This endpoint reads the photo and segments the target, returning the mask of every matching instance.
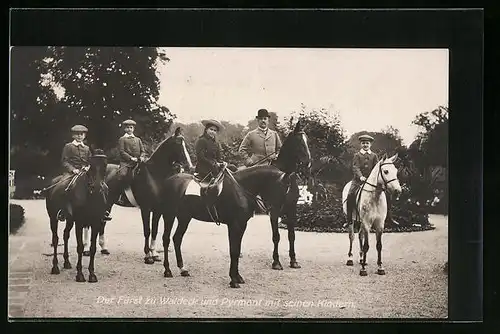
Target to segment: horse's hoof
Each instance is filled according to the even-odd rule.
[[[79,282],[86,282],[85,278],[83,274],[84,273],[78,273],[76,276],[76,281]]]
[[[232,281],[230,283],[230,287],[233,288],[240,288],[240,287],[239,283]]]
[[[237,278],[237,282],[240,284],[245,284],[245,282],[243,278],[242,279],[241,275],[238,275]]]
[[[90,283],[94,283],[98,282],[97,278],[95,274],[90,274],[89,277],[88,282]]]
[[[181,270],[181,276],[185,277],[189,277],[190,275],[188,271],[187,270],[183,270],[182,272]]]
[[[283,270],[283,268],[280,262],[273,262],[272,267],[272,269],[277,270]]]
[[[290,265],[291,268],[298,269],[302,267],[297,263],[299,262],[293,261],[295,262],[291,262]]]
[[[83,254],[83,256],[90,256],[90,251],[84,251]]]
[[[169,278],[173,277],[173,276],[170,270],[165,270],[164,275],[164,277],[168,277]]]
[[[367,271],[363,269],[361,269],[360,272],[360,276],[367,276]]]
[[[58,267],[57,266],[53,266],[55,267],[52,267],[51,274],[57,275],[60,274],[60,271]]]
[[[353,262],[350,258],[348,261],[347,259],[346,265],[349,266],[353,266]]]
[[[71,269],[72,267],[70,263],[71,262],[65,262],[63,266],[64,269]]]
[[[378,269],[377,272],[378,275],[385,275],[385,270],[383,269]]]
[[[154,262],[161,262],[161,260],[159,256],[153,256],[152,258]]]
[[[106,255],[110,255],[110,252],[106,249],[102,249],[101,252],[101,254]]]
[[[154,261],[152,257],[145,257],[144,259],[144,263],[147,264],[154,264]]]

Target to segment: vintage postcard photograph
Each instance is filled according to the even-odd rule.
[[[10,318],[236,318],[249,319],[272,318],[354,319],[377,318],[448,319],[448,196],[449,50],[445,48],[314,48],[13,46],[10,51],[10,108],[8,309]]]

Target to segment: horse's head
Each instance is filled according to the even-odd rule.
[[[190,168],[193,166],[188,152],[186,146],[185,140],[182,134],[182,131],[180,127],[177,127],[173,135],[168,138],[161,143],[156,149],[151,156],[149,160],[151,162],[158,163],[159,166],[167,166],[172,167],[176,164],[180,164],[182,165],[187,164]]]
[[[88,174],[90,184],[89,185],[91,189],[94,189],[102,184],[105,180],[106,173],[107,167],[107,157],[104,153],[104,151],[100,149],[96,149],[93,154],[90,158],[90,168]]]
[[[285,172],[300,172],[308,176],[310,175],[311,161],[311,155],[308,143],[308,139],[306,134],[303,130],[302,124],[299,119],[293,131],[289,134],[285,140],[278,156],[278,165],[279,163]]]
[[[379,163],[379,172],[378,185],[394,194],[399,195],[402,191],[400,183],[398,177],[398,171],[394,164],[398,156],[396,153],[393,157],[387,158],[385,154]]]

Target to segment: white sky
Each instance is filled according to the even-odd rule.
[[[448,49],[261,49],[239,48],[164,48],[171,61],[160,67],[160,104],[167,106],[181,122],[197,122],[205,118],[214,118],[244,125],[256,115],[258,109],[264,108],[277,113],[281,120],[304,103],[309,108],[324,108],[339,112],[342,125],[348,135],[361,130],[379,131],[389,125],[398,129],[406,145],[412,142],[419,128],[410,124],[417,114],[432,110],[440,105],[448,106]]]

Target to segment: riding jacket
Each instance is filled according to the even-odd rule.
[[[89,164],[89,160],[91,156],[91,151],[89,147],[82,142],[72,141],[64,146],[62,153],[61,162],[64,168],[66,173],[72,173],[76,169],[80,169],[85,166]]]
[[[118,142],[119,146],[120,160],[120,167],[131,167],[135,166],[135,162],[131,160],[134,157],[138,159],[145,156],[146,153],[141,139],[132,134],[130,135],[126,134],[119,138]]]
[[[239,153],[244,159],[246,164],[248,165],[247,159],[250,158],[251,164],[255,164],[260,160],[259,164],[266,164],[271,160],[276,158],[277,153],[280,149],[282,145],[281,141],[277,132],[268,128],[269,129],[264,130],[259,127],[247,133],[242,142],[239,148]]]
[[[360,177],[363,176],[367,178],[378,161],[378,156],[370,150],[367,151],[361,150],[355,153],[353,158],[352,167],[353,174],[355,180],[359,181]]]
[[[199,137],[195,145],[195,149],[197,160],[196,168],[195,171],[203,178],[212,171],[214,177],[217,170],[217,163],[222,162],[221,154],[221,150],[220,143],[214,139],[205,134]]]

